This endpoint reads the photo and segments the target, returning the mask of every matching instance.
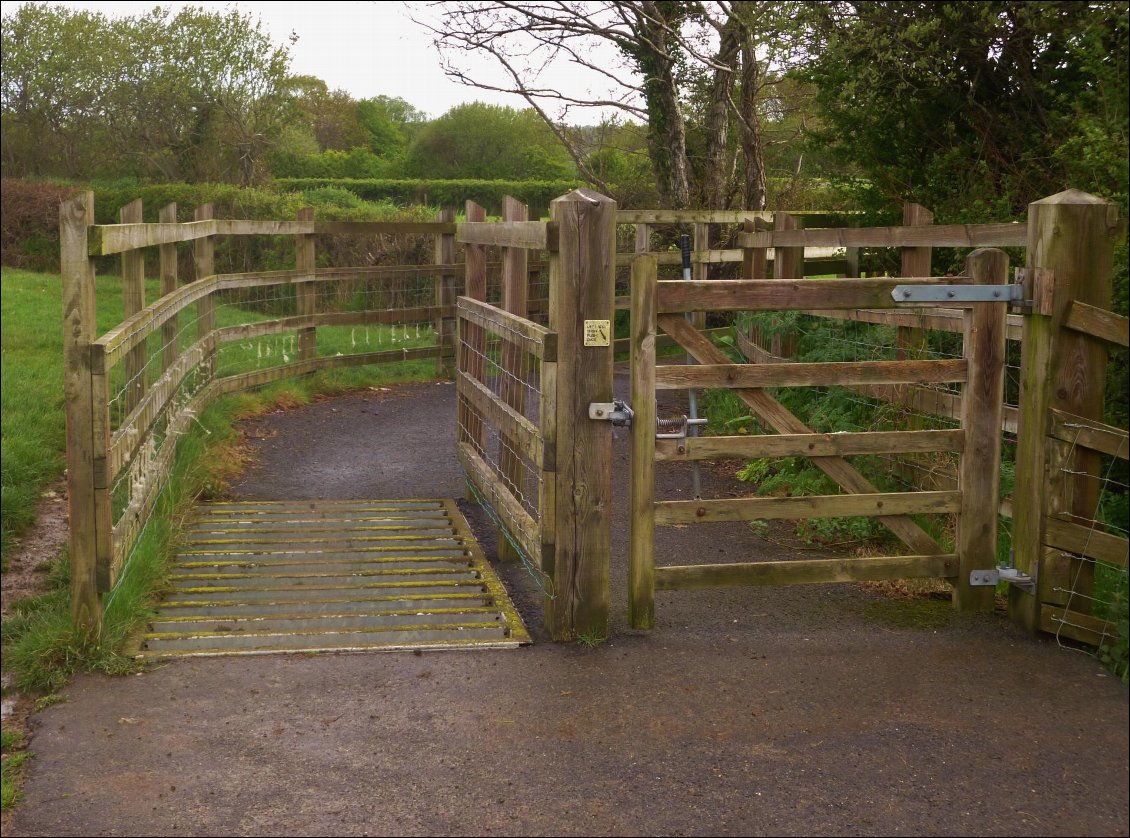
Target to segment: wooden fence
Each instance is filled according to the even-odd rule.
[[[194,222],[178,223],[176,206],[162,207],[158,223],[143,223],[140,201],[123,208],[120,225],[95,225],[92,193],[64,203],[60,213],[65,332],[65,385],[71,537],[72,610],[77,624],[92,633],[100,631],[103,595],[118,583],[171,472],[178,441],[208,404],[222,395],[322,369],[434,358],[438,373],[453,373],[457,346],[468,342],[456,332],[457,298],[466,334],[485,336],[489,326],[508,335],[500,366],[513,374],[500,402],[509,418],[527,358],[537,359],[544,398],[539,407],[543,426],[568,425],[563,433],[537,431],[544,444],[532,447],[527,423],[505,425],[504,440],[532,457],[546,475],[537,534],[531,541],[528,527],[515,528],[558,582],[546,616],[556,637],[604,630],[607,618],[608,530],[590,523],[608,503],[610,434],[605,428],[588,429],[584,410],[595,397],[611,399],[611,349],[580,350],[575,332],[561,342],[570,354],[567,363],[555,361],[556,338],[550,330],[523,319],[529,312],[527,251],[538,253],[560,293],[541,307],[551,319],[611,316],[615,204],[581,189],[554,202],[550,222],[530,222],[523,206],[508,198],[504,222],[487,224],[482,208],[468,202],[466,221],[456,224],[453,211],[444,210],[435,222],[320,222],[306,209],[293,221],[215,220],[210,205],[196,209]],[[422,235],[434,236],[434,261],[421,265],[318,267],[315,249],[318,235]],[[213,271],[216,236],[292,236],[295,267],[282,270],[218,274]],[[96,335],[94,259],[120,254],[126,319],[104,335]],[[502,246],[502,310],[483,305],[490,246]],[[160,295],[145,301],[145,252],[148,247],[160,250]],[[562,501],[554,495],[556,480],[590,481],[591,495]],[[191,243],[196,276],[183,285],[177,274],[177,244]],[[461,377],[461,394],[483,408],[482,393]],[[502,472],[514,476],[519,457],[502,459]],[[455,261],[458,243],[464,244],[464,261]]]
[[[1091,607],[1095,563],[1126,573],[1126,539],[1100,525],[1094,485],[1105,457],[1126,457],[1126,430],[1103,425],[1101,411],[1106,344],[1127,345],[1127,320],[1110,313],[1112,219],[1107,204],[1072,191],[1032,205],[1028,225],[933,225],[927,210],[909,205],[901,227],[864,229],[840,226],[851,218],[790,213],[617,211],[614,202],[583,189],[553,201],[549,221],[531,221],[519,202],[507,201],[502,222],[486,223],[483,209],[469,202],[464,223],[445,210],[434,223],[319,222],[306,210],[293,220],[253,221],[215,219],[209,206],[196,209],[194,222],[177,222],[175,206],[162,208],[159,223],[143,223],[140,203],[123,208],[120,225],[95,225],[91,194],[68,201],[61,209],[69,498],[71,506],[72,607],[78,623],[95,632],[101,623],[100,595],[116,585],[171,469],[177,441],[208,403],[220,395],[325,368],[424,359],[460,379],[460,456],[479,489],[488,489],[514,541],[548,578],[546,619],[555,638],[606,632],[610,595],[611,425],[588,418],[589,404],[611,402],[614,350],[614,309],[639,305],[634,295],[616,292],[616,268],[644,255],[656,266],[678,263],[677,251],[652,252],[660,225],[694,224],[693,282],[656,293],[669,315],[688,312],[699,338],[682,334],[708,359],[711,330],[703,330],[701,311],[749,308],[744,283],[708,281],[710,265],[733,261],[758,289],[758,306],[803,311],[812,317],[896,326],[900,383],[875,368],[840,368],[837,382],[878,400],[911,400],[925,413],[968,420],[969,402],[931,384],[956,375],[953,363],[912,366],[929,330],[970,334],[969,312],[937,306],[895,312],[884,298],[888,281],[853,287],[800,281],[814,274],[854,274],[860,248],[900,247],[905,277],[926,277],[932,247],[1026,247],[1025,300],[1000,326],[1022,353],[1018,406],[999,410],[999,427],[1018,433],[1017,494],[1012,501],[1017,569],[1038,579],[1035,595],[1013,587],[1012,611],[1023,624],[1094,642],[1107,630]],[[435,256],[428,265],[317,267],[316,236],[374,234],[433,235]],[[776,366],[790,361],[790,337],[737,336],[751,366],[722,385],[753,395],[789,383],[823,381],[817,370]],[[213,254],[217,236],[292,236],[295,266],[284,270],[216,274]],[[100,338],[95,332],[94,258],[120,255],[127,318]],[[691,368],[659,374],[662,386],[710,386],[722,372]],[[160,252],[160,294],[145,301],[144,249]],[[792,450],[797,431],[757,440],[765,457]],[[185,284],[177,274],[177,244],[193,246],[195,275]],[[711,225],[742,225],[730,248],[715,247]],[[617,225],[636,225],[634,252],[616,253]],[[843,440],[831,440],[825,458],[844,456]],[[492,432],[498,441],[490,463],[482,446]],[[954,484],[918,494],[951,494],[962,477],[954,473]],[[742,507],[741,515],[764,516],[767,504]],[[492,265],[502,273],[495,293],[488,290]],[[697,457],[721,443],[693,442]],[[684,329],[668,315],[670,338]],[[502,247],[501,259],[487,260],[491,247]]]
[[[88,192],[61,207],[68,482],[71,522],[72,610],[78,624],[96,633],[101,621],[101,595],[115,587],[170,475],[178,440],[209,402],[222,395],[322,369],[433,358],[441,368],[454,358],[454,336],[444,325],[454,321],[455,305],[449,278],[461,270],[451,246],[457,227],[449,217],[435,222],[318,222],[307,209],[294,221],[215,220],[210,205],[196,209],[194,222],[177,223],[175,204],[161,209],[159,223],[143,223],[140,201],[123,208],[119,225],[94,225],[93,196]],[[441,262],[425,265],[342,267],[316,267],[316,235],[434,234]],[[293,236],[295,267],[285,270],[216,274],[212,268],[216,236]],[[121,254],[125,321],[99,338],[95,333],[94,258]],[[159,249],[160,293],[156,300],[145,302],[144,248]],[[196,275],[183,285],[177,273],[177,244],[192,242]],[[366,339],[360,344],[345,337],[360,330]]]

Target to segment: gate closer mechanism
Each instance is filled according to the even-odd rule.
[[[657,417],[656,439],[673,439],[684,440],[688,435],[688,428],[698,428],[707,424],[707,418],[692,418],[684,416],[666,419]]]

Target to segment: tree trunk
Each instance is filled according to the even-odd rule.
[[[756,44],[754,38],[747,34],[742,46],[742,65],[740,119],[743,155],[745,160],[743,197],[745,209],[762,210],[767,207],[767,196],[762,134],[757,106],[758,90],[760,83],[761,69],[756,56]]]
[[[733,67],[738,57],[741,44],[740,31],[736,17],[731,16],[721,33],[720,43],[715,61],[718,66],[715,70],[705,117],[706,149],[702,191],[702,205],[708,209],[722,209],[726,207],[729,172],[727,149],[730,113],[729,102],[734,83]]]
[[[648,115],[648,149],[661,199],[666,207],[680,209],[688,207],[690,203],[688,168],[685,125],[680,107],[677,86],[674,75],[673,48],[667,48],[668,35],[661,22],[664,18],[655,2],[644,2],[644,14],[636,17],[642,37],[635,57],[645,81],[644,89]],[[650,48],[648,44],[660,45],[660,49]]]

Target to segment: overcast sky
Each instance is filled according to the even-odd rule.
[[[282,45],[293,31],[300,37],[291,49],[293,74],[318,76],[332,88],[342,88],[358,99],[382,95],[402,97],[434,118],[455,105],[476,100],[525,108],[524,100],[467,87],[448,80],[440,68],[431,35],[408,16],[434,20],[435,13],[426,2],[251,2],[212,2],[201,0],[191,3],[177,0],[170,2],[61,2],[57,4],[96,11],[109,15],[137,15],[159,5],[176,10],[189,4],[222,11],[232,6],[258,17],[275,41]],[[558,68],[556,80],[579,93],[576,69]],[[2,2],[3,14],[8,14],[22,3]]]

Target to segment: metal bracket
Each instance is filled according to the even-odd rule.
[[[970,572],[970,578],[969,583],[971,587],[994,586],[998,583],[1000,578],[998,570],[994,568],[985,570],[974,570]]]
[[[705,417],[692,419],[684,416],[667,419],[657,418],[655,439],[669,439],[686,440],[688,428],[705,426],[709,420]]]
[[[1035,594],[1037,587],[1036,573],[1029,574],[1022,572],[1014,567],[1003,564],[996,568],[984,570],[973,570],[970,574],[970,587],[994,586],[1000,581],[1004,581],[1031,594]]]
[[[588,415],[590,419],[605,421],[609,421],[616,427],[630,427],[634,416],[632,409],[624,400],[616,399],[610,403],[590,403],[588,410]]]
[[[1015,302],[1024,300],[1024,290],[1022,284],[994,285],[938,285],[897,285],[892,292],[892,297],[896,302],[907,303],[1008,302]]]

